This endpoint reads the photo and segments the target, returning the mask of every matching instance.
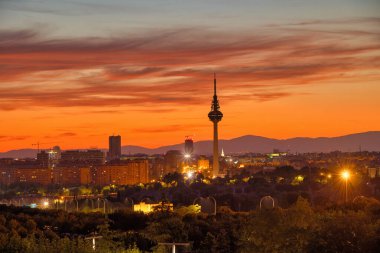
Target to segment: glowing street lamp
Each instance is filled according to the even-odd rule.
[[[350,177],[350,172],[348,170],[344,170],[341,174],[342,179],[345,180],[345,201],[347,204],[348,198],[348,181]]]
[[[44,201],[43,203],[43,207],[46,208],[50,207],[49,206],[49,202],[48,201]]]
[[[193,177],[194,173],[189,171],[188,173],[187,171],[187,177],[190,179]]]
[[[350,172],[346,170],[342,172],[341,175],[343,179],[348,180],[350,176]]]

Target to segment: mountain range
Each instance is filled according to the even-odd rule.
[[[296,153],[321,152],[329,152],[333,151],[352,152],[361,150],[364,151],[380,151],[380,131],[365,132],[335,137],[320,137],[316,138],[300,137],[285,139],[276,139],[250,135],[243,136],[227,140],[219,140],[219,148],[224,150],[226,154],[235,153],[244,153],[248,152],[261,153],[267,153],[271,152],[275,149]],[[170,150],[184,150],[184,143],[172,145],[163,146],[156,148],[148,148],[130,145],[122,147],[122,154],[135,154],[139,153],[148,154],[163,154]],[[0,153],[0,158],[28,158],[36,157],[37,149],[18,149]],[[194,142],[194,153],[209,155],[212,151],[212,140],[202,141]]]

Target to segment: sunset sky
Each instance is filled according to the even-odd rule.
[[[220,124],[219,136],[222,140],[249,134],[275,138],[333,136],[380,129],[380,1],[376,0],[249,0],[150,0],[127,1],[123,0],[67,0],[0,0],[0,151],[23,148],[32,148],[32,143],[40,142],[43,149],[59,144],[64,149],[99,147],[107,147],[109,134],[122,134],[122,144],[154,147],[183,142],[186,135],[192,135],[195,141],[212,139],[212,124],[207,118],[212,97],[213,73],[217,75],[219,101],[224,117]]]

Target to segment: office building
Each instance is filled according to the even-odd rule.
[[[110,160],[120,159],[121,155],[121,136],[119,135],[117,136],[109,136],[109,148],[108,155],[107,159]]]

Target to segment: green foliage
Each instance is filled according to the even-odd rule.
[[[79,188],[79,194],[82,195],[90,195],[92,193],[92,189],[88,187],[82,186],[80,187]]]
[[[164,176],[162,181],[166,183],[167,184],[182,183],[184,182],[184,178],[182,174],[177,172],[172,172],[174,173],[169,173]]]
[[[379,248],[379,242],[380,236],[379,232],[380,226],[380,222],[378,219],[374,220],[366,212],[360,211],[356,212],[350,211],[346,212],[338,211],[332,211],[326,215],[318,217],[318,221],[319,227],[314,233],[308,248],[310,253],[311,252],[378,252]]]
[[[376,218],[361,210],[355,211],[350,211],[322,210],[318,212],[313,211],[307,201],[302,198],[298,198],[297,202],[291,207],[285,210],[279,209],[259,211],[250,214],[247,218],[246,224],[242,229],[242,246],[239,252],[376,252],[379,246],[377,243],[379,238],[380,224],[378,217]]]
[[[167,252],[164,246],[157,247],[159,242],[191,242],[191,247],[187,251],[199,253],[203,252],[220,253],[239,252],[243,253],[260,252],[270,253],[275,252],[287,253],[316,252],[328,253],[339,252],[379,252],[380,243],[380,202],[374,199],[359,198],[352,204],[332,206],[324,209],[313,209],[305,198],[299,197],[293,205],[285,209],[278,208],[263,210],[257,210],[249,213],[235,212],[220,212],[215,215],[196,213],[198,209],[192,206],[177,209],[175,212],[158,212],[147,215],[126,211],[118,211],[109,215],[109,219],[105,219],[101,214],[68,213],[61,211],[52,211],[0,206],[0,252],[20,252],[24,253],[59,252],[93,252],[91,235],[95,234],[102,237],[96,240],[96,252]]]
[[[148,226],[144,232],[148,237],[155,241],[162,242],[182,242],[187,241],[188,238],[185,229],[185,225],[182,220],[178,217],[169,217],[156,222],[153,222]]]
[[[138,230],[144,229],[147,225],[148,217],[142,213],[140,212],[135,212],[128,210],[119,210],[115,212],[110,214],[109,213],[109,218],[111,221],[111,228],[114,229],[125,231]]]

